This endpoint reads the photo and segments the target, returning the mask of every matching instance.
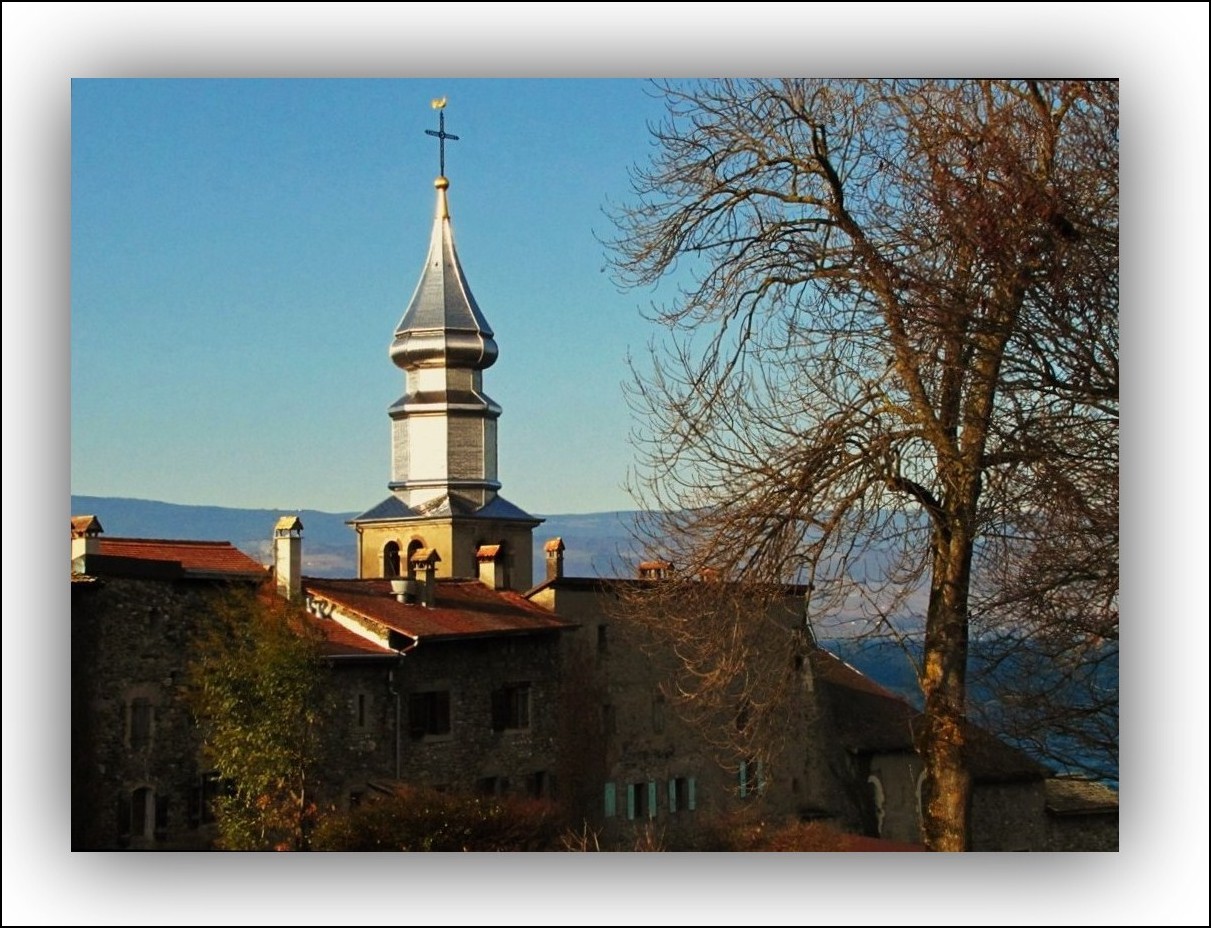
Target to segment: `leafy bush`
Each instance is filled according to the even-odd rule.
[[[394,794],[368,800],[345,814],[331,814],[322,821],[313,837],[312,847],[317,850],[366,851],[532,851],[558,849],[561,826],[556,807],[547,801],[511,797],[480,797],[413,787],[400,787]]]

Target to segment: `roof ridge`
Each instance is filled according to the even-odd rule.
[[[145,544],[211,546],[224,546],[238,549],[235,543],[229,540],[176,539],[162,538],[151,538],[112,536],[105,535],[100,539],[103,544],[130,542]]]

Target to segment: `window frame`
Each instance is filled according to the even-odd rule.
[[[447,740],[452,737],[453,726],[451,693],[449,689],[432,689],[409,693],[408,702],[408,729],[410,738],[414,741],[428,741]]]
[[[492,692],[491,718],[492,730],[498,732],[531,730],[533,715],[533,687],[528,681],[506,684]]]

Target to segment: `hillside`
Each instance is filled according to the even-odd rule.
[[[271,529],[284,510],[185,505],[137,499],[71,495],[71,513],[97,515],[109,536],[217,540],[227,540],[263,563],[269,563]],[[543,542],[552,537],[561,536],[566,544],[565,571],[569,576],[604,576],[628,574],[635,559],[630,531],[637,513],[623,511],[583,514],[552,514],[534,532],[535,580],[542,580]],[[357,513],[331,513],[304,509],[298,513],[304,525],[304,573],[318,577],[350,577],[355,575],[355,546],[353,529],[345,523]]]

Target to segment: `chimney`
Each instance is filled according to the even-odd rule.
[[[415,604],[417,600],[417,591],[418,585],[413,575],[406,577],[395,577],[390,579],[391,589],[397,601],[403,604]]]
[[[546,565],[546,578],[548,582],[563,578],[564,565],[563,565],[565,546],[561,537],[556,537],[547,541],[544,546]]]
[[[659,559],[642,561],[638,566],[638,570],[639,578],[651,580],[670,578],[674,570],[674,565],[670,561]]]
[[[95,515],[71,516],[71,562],[72,572],[85,573],[87,567],[86,560],[88,556],[100,553],[100,542],[99,535],[105,531]]]
[[[500,590],[506,587],[506,572],[503,560],[503,546],[500,544],[480,545],[476,552],[478,575],[480,581],[493,590]]]
[[[424,576],[419,593],[420,604],[427,607],[433,607],[435,603],[435,581],[436,565],[441,559],[435,548],[418,548],[412,554],[409,561],[409,566],[414,572],[418,569],[424,570]]]
[[[280,517],[275,525],[273,539],[273,559],[277,593],[289,601],[298,601],[302,596],[301,573],[302,531],[304,526],[296,514]]]

